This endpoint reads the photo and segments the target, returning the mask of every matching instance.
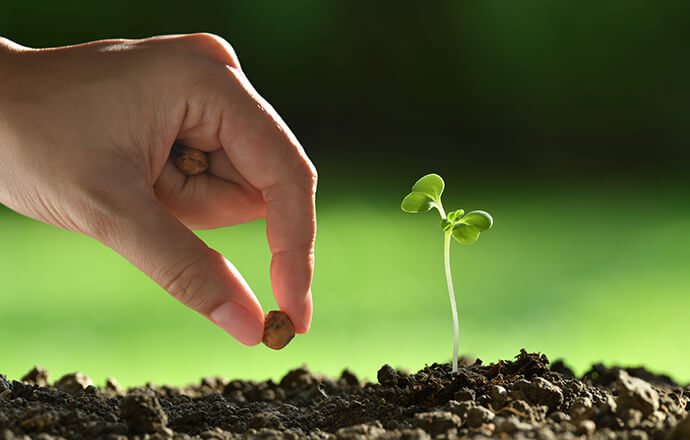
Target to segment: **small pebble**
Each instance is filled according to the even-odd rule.
[[[649,440],[649,436],[648,433],[642,430],[633,430],[630,432],[629,439],[627,440]]]
[[[109,376],[106,380],[105,388],[110,391],[116,393],[122,393],[123,391],[122,387],[120,385],[117,381],[117,380]]]
[[[492,385],[490,393],[491,395],[493,407],[497,409],[504,407],[508,394],[506,388],[502,386],[498,385]]]
[[[397,385],[398,380],[398,376],[395,370],[388,364],[384,364],[377,373],[377,378],[380,384],[383,385],[390,386]]]
[[[120,402],[120,415],[126,422],[131,433],[146,433],[165,432],[167,425],[168,419],[158,399],[152,391],[144,389],[132,392],[126,395]]]
[[[591,436],[596,429],[596,425],[594,421],[590,420],[580,420],[576,425],[576,433],[582,435]]]
[[[79,372],[63,375],[53,386],[61,391],[62,391],[72,395],[77,395],[81,391],[82,391],[88,386],[93,384],[92,380],[87,376]]]
[[[422,429],[432,436],[443,434],[450,430],[459,428],[462,425],[460,417],[449,412],[428,412],[426,413],[420,413],[415,415],[412,421],[413,425]]]
[[[645,416],[655,411],[659,408],[659,395],[648,382],[636,377],[632,377],[624,370],[619,370],[617,381],[618,392],[617,403],[619,412],[624,411],[631,408],[640,410]]]
[[[473,428],[477,428],[487,423],[491,422],[494,418],[494,413],[486,408],[479,406],[470,408],[467,414],[467,418],[465,422],[469,427]]]
[[[476,396],[475,390],[472,389],[467,387],[462,387],[456,392],[454,396],[455,400],[460,401],[474,401],[475,399],[475,394]]]
[[[24,376],[23,376],[21,380],[26,383],[33,384],[43,387],[49,386],[49,372],[44,368],[40,366],[35,366],[33,369]]]

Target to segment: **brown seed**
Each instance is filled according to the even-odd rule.
[[[270,348],[278,350],[283,348],[291,341],[295,334],[294,326],[287,314],[281,311],[270,311],[265,317],[264,331],[262,341],[264,344]]]
[[[183,172],[185,175],[192,176],[204,173],[209,169],[209,163],[207,153],[178,143],[175,143],[172,148],[171,155],[175,164],[179,170]]]

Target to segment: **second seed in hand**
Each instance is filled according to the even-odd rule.
[[[171,151],[171,156],[177,168],[186,175],[193,176],[205,173],[209,167],[209,162],[207,153],[184,145],[176,142]]]

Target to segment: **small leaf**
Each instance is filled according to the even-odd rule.
[[[417,191],[413,191],[404,198],[401,204],[401,209],[406,212],[410,213],[414,213],[427,212],[435,206],[435,202],[426,194]]]
[[[448,212],[447,218],[449,222],[455,224],[459,218],[461,218],[464,213],[464,210],[460,209],[460,210],[453,211],[449,213]]]
[[[484,211],[478,210],[470,212],[459,220],[458,223],[463,224],[474,227],[480,231],[484,231],[490,229],[493,224],[493,220],[490,214]]]
[[[419,192],[427,195],[433,200],[437,202],[439,201],[445,185],[443,179],[439,175],[435,174],[427,174],[421,178],[413,185],[412,190],[414,192]]]
[[[452,234],[454,238],[461,243],[466,244],[472,244],[477,240],[480,233],[479,229],[469,225],[463,224],[459,224],[454,227]]]

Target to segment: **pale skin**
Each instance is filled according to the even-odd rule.
[[[232,47],[220,37],[206,34],[155,37],[141,40],[107,40],[59,48],[30,49],[0,37],[0,202],[25,216],[92,237],[119,253],[179,301],[211,320],[244,345],[257,345],[262,339],[264,313],[252,290],[231,263],[196,237],[190,230],[220,228],[266,217],[267,237],[272,256],[270,272],[273,292],[279,308],[290,316],[297,333],[307,333],[312,317],[311,284],[314,258],[316,170],[293,134],[271,106],[255,91],[242,71]],[[209,174],[185,177],[172,163],[168,155],[175,140],[210,153]]]

